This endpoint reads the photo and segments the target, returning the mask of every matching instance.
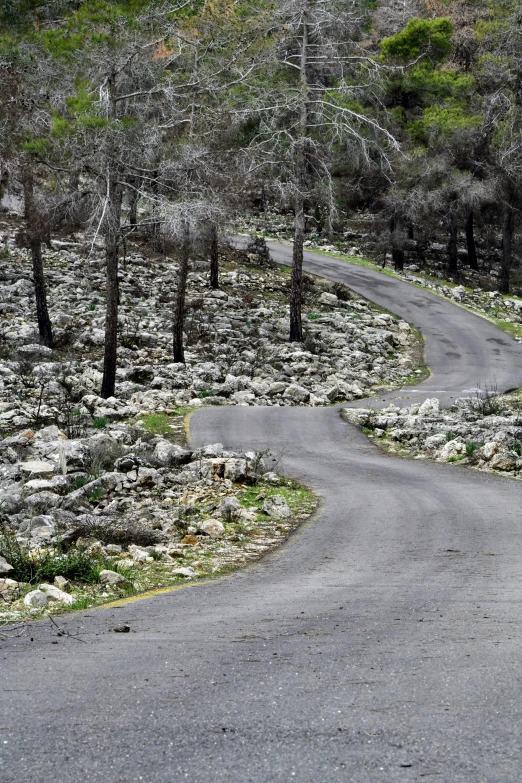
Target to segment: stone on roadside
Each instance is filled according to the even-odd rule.
[[[329,306],[336,306],[339,302],[338,298],[335,294],[327,292],[323,292],[319,298],[319,303]]]
[[[73,604],[74,600],[73,596],[65,592],[56,586],[44,583],[39,586],[39,590],[45,594],[49,600],[58,602],[66,606],[70,606]]]
[[[172,574],[182,576],[186,578],[192,578],[198,576],[197,572],[191,567],[180,567],[182,568],[173,569]]]
[[[437,415],[440,411],[440,401],[436,398],[431,398],[424,401],[420,406],[418,412],[419,415]]]
[[[278,519],[285,519],[294,516],[287,502],[286,498],[282,495],[275,495],[267,498],[263,503],[262,510],[269,516]]]
[[[44,608],[47,604],[49,599],[45,593],[38,589],[28,592],[24,598],[24,605],[30,607]]]
[[[100,583],[102,584],[111,585],[126,584],[127,582],[126,578],[123,575],[109,569],[101,570],[100,577]]]
[[[155,463],[163,467],[178,466],[186,464],[191,461],[192,452],[189,451],[175,444],[170,443],[166,440],[162,440],[157,443],[152,456]]]
[[[301,403],[306,403],[310,398],[310,392],[303,387],[296,384],[290,384],[286,389],[283,395],[283,398],[292,402]]]

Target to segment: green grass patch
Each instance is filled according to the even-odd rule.
[[[195,409],[186,407],[175,408],[174,412],[168,414],[164,413],[152,413],[139,417],[140,426],[144,429],[156,435],[160,435],[164,436],[173,434],[174,430],[179,430],[182,425],[184,417]]]

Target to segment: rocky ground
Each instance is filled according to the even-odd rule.
[[[289,270],[275,268],[259,254],[223,249],[221,291],[209,290],[206,259],[192,259],[186,327],[187,364],[172,364],[170,352],[170,318],[177,268],[175,259],[149,253],[146,241],[129,243],[121,275],[120,349],[116,396],[108,400],[100,399],[104,314],[103,252],[99,247],[89,256],[81,236],[56,239],[44,258],[57,348],[52,351],[38,344],[30,264],[26,252],[16,247],[17,217],[8,214],[0,225],[3,247],[0,262],[0,525],[0,623],[53,613],[60,607],[88,606],[135,591],[223,572],[256,558],[281,542],[316,505],[311,493],[276,474],[281,455],[227,454],[219,444],[194,452],[186,447],[183,417],[200,405],[326,405],[419,378],[420,342],[410,326],[329,282],[306,277],[305,342],[298,345],[287,342]]]
[[[380,411],[369,409],[343,409],[343,417],[349,422],[359,425],[379,445],[392,452],[416,458],[468,465],[479,469],[504,473],[516,478],[522,478],[522,398],[519,393],[497,396],[494,390],[477,390],[475,397],[459,399],[451,409],[441,410],[437,399],[428,400],[421,404],[401,409],[393,407]]]
[[[2,490],[0,544],[0,623],[56,612],[61,606],[81,608],[137,591],[224,572],[259,557],[278,544],[313,510],[317,501],[311,492],[275,474],[281,457],[265,453],[227,453],[219,443],[193,452],[139,426],[120,424],[108,424],[102,432],[86,431],[83,437],[70,439],[53,424],[35,432],[26,430],[0,440],[0,471]]]

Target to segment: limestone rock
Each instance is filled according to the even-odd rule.
[[[14,571],[14,567],[10,564],[7,561],[4,557],[0,556],[0,574],[1,576],[5,576]]]
[[[267,498],[263,503],[262,510],[270,517],[278,519],[284,519],[289,518],[293,515],[285,497],[282,495],[275,495]]]
[[[55,601],[66,606],[71,606],[74,602],[73,596],[65,592],[55,585],[45,584],[47,583],[39,585],[39,590],[45,594],[50,601]]]
[[[128,582],[123,575],[109,569],[101,570],[100,577],[100,583],[108,585],[123,585]]]
[[[210,518],[210,519],[205,520],[199,524],[199,530],[212,538],[218,538],[222,536],[225,532],[224,525],[219,520]]]
[[[420,406],[418,412],[419,415],[435,415],[439,413],[440,409],[440,404],[438,398],[432,398],[424,401]]]
[[[49,599],[45,592],[38,590],[33,590],[26,594],[24,598],[24,605],[28,607],[33,607],[44,608],[47,604]]]
[[[34,477],[41,476],[51,476],[55,471],[55,467],[52,463],[40,460],[30,460],[20,464],[20,469],[24,474],[28,474]]]
[[[153,454],[154,463],[166,467],[183,465],[190,462],[193,453],[175,444],[170,443],[166,440],[161,440],[156,445]]]
[[[227,497],[221,502],[219,509],[220,512],[226,522],[237,522],[241,517],[244,509],[240,502],[234,497]]]

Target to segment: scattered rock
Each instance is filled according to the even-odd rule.
[[[40,590],[33,590],[26,594],[24,598],[24,605],[28,607],[42,608],[46,607],[49,599],[46,593]]]
[[[65,592],[56,586],[48,584],[41,584],[38,589],[45,594],[50,601],[55,601],[67,606],[71,606],[74,602],[73,596]]]
[[[292,512],[287,502],[286,498],[282,495],[275,495],[267,498],[263,503],[262,509],[268,516],[279,519],[285,519],[293,516]]]
[[[14,567],[10,564],[7,561],[4,557],[0,556],[0,574],[1,576],[5,576],[14,571]]]
[[[224,534],[225,530],[224,525],[219,520],[210,518],[198,524],[199,530],[203,533],[213,538],[219,538]]]
[[[127,583],[127,581],[125,577],[117,572],[107,569],[101,571],[100,576],[100,583],[108,585],[123,585]]]

